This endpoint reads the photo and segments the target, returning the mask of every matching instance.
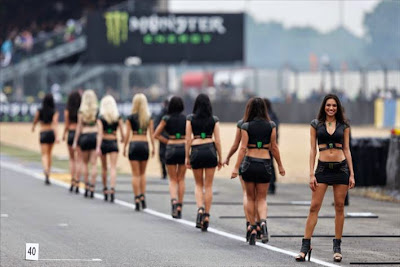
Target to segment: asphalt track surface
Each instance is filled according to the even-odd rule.
[[[96,195],[96,199],[85,199],[81,195],[70,194],[62,182],[54,181],[51,186],[44,186],[40,165],[20,162],[1,157],[1,251],[0,266],[306,266],[334,266],[332,259],[332,237],[313,238],[312,263],[296,263],[293,257],[300,247],[301,237],[274,237],[274,235],[302,235],[304,227],[305,219],[287,219],[283,218],[269,219],[268,223],[271,239],[268,245],[249,246],[244,239],[244,219],[223,219],[230,216],[242,216],[241,193],[238,181],[216,180],[214,188],[214,205],[211,212],[209,232],[203,233],[194,227],[196,208],[194,204],[193,181],[188,180],[182,220],[174,220],[169,217],[170,208],[167,182],[156,178],[148,180],[148,209],[143,212],[134,212],[132,203],[133,199],[129,177],[118,177],[116,203],[103,202],[101,194]],[[400,213],[399,204],[374,201],[368,199],[353,197],[348,212],[372,212],[379,218],[354,218],[346,220],[344,235],[384,235],[388,237],[374,238],[343,238],[342,250],[344,257],[342,266],[350,265],[350,262],[400,263],[400,253],[399,244],[400,224]],[[269,196],[269,216],[306,215],[308,208],[302,201],[310,201],[309,190],[303,185],[287,185],[279,184],[277,196]],[[40,243],[39,262],[25,261],[25,243]],[[318,223],[315,234],[333,234],[333,219],[321,219]],[[320,216],[333,214],[333,209],[330,204],[332,192],[328,192]],[[96,192],[101,193],[99,184]]]

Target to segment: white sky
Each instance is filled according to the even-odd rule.
[[[364,13],[372,10],[379,2],[379,0],[310,0],[306,1],[302,0],[169,0],[169,12],[241,12],[246,11],[256,18],[256,20],[265,22],[272,21],[282,22],[285,27],[302,26],[311,26],[322,32],[327,32],[337,27],[340,23],[340,7],[342,7],[343,13],[343,22],[345,27],[358,36],[364,35],[363,22]]]

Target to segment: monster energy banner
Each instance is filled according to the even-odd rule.
[[[122,11],[112,11],[103,13],[93,13],[88,16],[88,25],[87,29],[88,41],[87,58],[90,63],[124,63],[128,58],[137,57],[144,63],[169,63],[192,62],[231,62],[243,60],[243,14],[162,14],[144,15],[132,14]]]

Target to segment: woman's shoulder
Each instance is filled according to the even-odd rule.
[[[190,115],[189,113],[186,117],[186,120],[192,121],[195,116],[192,112]]]
[[[313,128],[317,129],[317,127],[322,123],[317,119],[313,119],[310,124]]]
[[[240,119],[237,123],[237,128],[241,128],[241,127],[243,123],[243,119]]]
[[[215,123],[219,122],[219,118],[216,116],[212,116],[213,119]]]

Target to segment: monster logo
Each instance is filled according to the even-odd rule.
[[[109,43],[115,46],[119,46],[121,43],[125,43],[128,39],[128,21],[129,17],[128,12],[116,11],[111,11],[109,12],[105,12],[104,16],[105,18],[106,25],[107,31],[107,39]]]

